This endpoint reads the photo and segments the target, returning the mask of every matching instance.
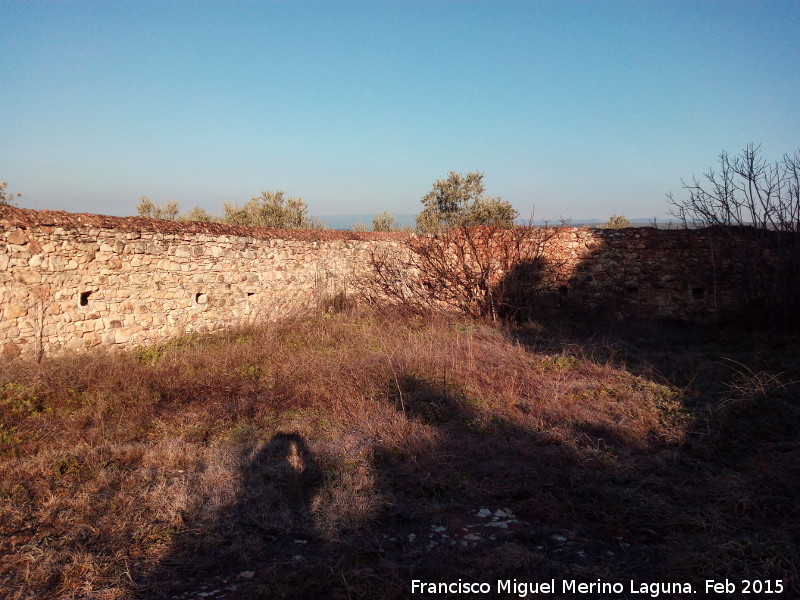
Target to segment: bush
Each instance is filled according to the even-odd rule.
[[[325,227],[320,220],[308,216],[308,208],[304,200],[298,197],[284,197],[284,191],[263,191],[260,197],[254,197],[247,203],[241,207],[234,203],[224,202],[223,213],[220,221],[227,224],[289,229],[293,228],[310,229],[321,229]]]
[[[602,227],[608,229],[620,229],[630,227],[631,223],[628,218],[622,215],[612,215],[607,223]]]
[[[303,228],[324,229],[325,225],[319,220],[309,216],[306,203],[302,198],[284,197],[284,192],[280,191],[275,192],[265,191],[258,197],[254,197],[243,206],[223,201],[223,214],[220,216],[212,214],[199,207],[195,207],[187,213],[180,214],[177,201],[168,201],[161,205],[154,204],[149,197],[142,195],[137,206],[137,212],[140,217],[173,220],[208,222],[220,222],[225,224],[274,228]]]
[[[390,232],[399,230],[399,228],[396,217],[385,210],[384,212],[373,217],[372,222],[372,230],[376,232]]]
[[[184,221],[213,222],[215,219],[215,217],[203,209],[199,207],[195,207],[188,212],[179,216],[180,220]]]
[[[178,218],[179,210],[178,202],[174,201],[167,201],[161,205],[154,204],[148,196],[141,195],[137,207],[138,216],[145,218],[150,218],[168,220],[174,220]]]
[[[3,180],[0,184],[0,206],[15,206],[13,200],[22,196],[22,193],[12,193],[7,191],[7,182]]]

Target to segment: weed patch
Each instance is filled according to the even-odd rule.
[[[0,364],[0,597],[171,598],[199,590],[205,585],[237,585],[241,597],[408,598],[410,579],[446,580],[452,573],[489,580],[559,578],[681,580],[702,586],[704,578],[771,578],[797,594],[800,478],[797,388],[787,373],[799,372],[796,340],[782,340],[779,354],[768,351],[775,338],[733,340],[711,332],[684,332],[670,327],[648,333],[556,323],[502,327],[475,320],[347,311],[212,336],[194,337],[131,353],[89,354],[43,360],[39,365]]]

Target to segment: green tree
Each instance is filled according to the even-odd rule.
[[[0,206],[15,206],[14,200],[17,198],[22,197],[22,193],[12,193],[7,191],[7,182],[3,180],[0,184]]]
[[[223,202],[223,214],[220,221],[228,224],[276,228],[324,228],[322,222],[308,215],[308,208],[303,198],[286,197],[282,191],[263,191],[260,197],[254,197],[243,206],[233,203]]]
[[[476,171],[462,175],[451,170],[446,179],[440,179],[435,182],[431,191],[422,198],[423,210],[416,218],[417,232],[422,233],[432,233],[444,228],[478,225],[490,225],[496,227],[512,227],[518,214],[511,204],[498,198],[484,196],[483,174]]]
[[[628,218],[622,215],[612,215],[607,223],[602,227],[608,229],[619,229],[624,228],[631,227],[631,223]]]

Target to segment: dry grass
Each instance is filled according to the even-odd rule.
[[[735,342],[674,332],[582,334],[579,328],[529,326],[503,329],[472,321],[364,313],[330,315],[208,337],[194,337],[128,354],[95,354],[0,366],[0,598],[160,598],[209,578],[251,568],[264,575],[244,588],[246,597],[407,597],[412,576],[431,580],[515,578],[560,577],[697,581],[707,577],[779,578],[798,593],[798,389],[787,380],[779,387],[763,374],[755,391],[741,380],[742,373],[788,373],[800,363],[797,346],[787,341],[783,358],[770,351],[775,340]],[[526,526],[484,546],[443,548],[387,542],[438,524],[455,528],[480,507],[510,508]],[[559,549],[546,541],[557,532],[571,540]],[[737,357],[739,372],[725,368],[720,357]]]

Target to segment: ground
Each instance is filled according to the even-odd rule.
[[[799,343],[792,335],[675,323],[560,322],[550,319],[502,326],[445,316],[426,319],[394,313],[346,312],[204,337],[191,337],[130,353],[98,353],[47,359],[38,365],[16,362],[0,366],[0,596],[11,598],[378,598],[441,597],[412,591],[412,582],[491,583],[492,594],[464,592],[449,597],[520,597],[519,593],[497,590],[497,581],[556,583],[557,598],[563,581],[623,583],[624,592],[592,591],[586,598],[649,597],[631,593],[630,584],[685,583],[704,598],[706,580],[735,582],[739,598],[743,579],[765,581],[788,598],[800,594],[798,571],[800,472]]]

